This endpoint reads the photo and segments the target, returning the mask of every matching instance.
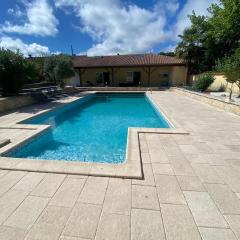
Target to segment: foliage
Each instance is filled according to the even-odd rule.
[[[191,21],[191,27],[187,28],[180,37],[181,39],[175,50],[177,56],[185,58],[189,65],[189,70],[192,74],[213,70],[217,59],[221,59],[228,56],[232,55],[236,48],[240,47],[240,0],[219,0],[219,4],[212,4],[208,10],[209,12],[208,16],[197,16],[194,12],[189,17]]]
[[[1,49],[0,50],[0,78],[1,80],[0,85],[2,88],[2,92],[3,96],[13,95],[17,94],[23,85],[25,83],[32,80],[36,74],[37,70],[35,65],[24,58],[23,55],[18,52],[16,53],[9,50]]]
[[[47,79],[55,84],[59,84],[63,86],[64,84],[64,79],[74,76],[73,63],[71,57],[67,55],[61,54],[57,55],[52,55],[45,58],[44,67],[44,74],[46,79]]]
[[[171,52],[173,51],[169,52],[160,52],[159,55],[167,56],[174,57],[175,56],[175,52]]]
[[[240,95],[240,48],[238,48],[232,56],[222,59],[222,61],[218,61],[216,66],[216,70],[223,72],[226,78],[227,82],[231,83],[231,87],[230,92],[232,91],[232,85],[235,84],[238,86],[239,90],[239,97]]]
[[[197,91],[203,91],[207,90],[207,88],[214,82],[214,78],[213,75],[212,75],[208,73],[204,73],[206,74],[202,74],[197,77],[197,78],[194,82],[192,88]]]
[[[36,57],[29,57],[29,61],[35,65],[36,67],[36,75],[34,79],[34,83],[38,83],[44,81],[45,81],[44,71],[44,67],[45,57],[48,57],[43,55],[44,56]],[[32,81],[31,83],[33,83]]]

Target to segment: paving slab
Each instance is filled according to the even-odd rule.
[[[132,182],[132,184],[140,185],[155,186],[155,182],[153,174],[152,165],[150,164],[143,164],[143,175],[144,179],[140,180],[133,179]]]
[[[227,228],[228,226],[224,218],[220,212],[207,192],[201,192],[185,191],[184,194],[189,207],[193,215],[194,219],[198,226],[222,228]]]
[[[172,167],[175,174],[175,175],[184,176],[194,176],[196,175],[192,168],[192,167],[185,157],[186,156],[180,155],[176,156],[170,156],[169,159],[170,162]]]
[[[208,191],[210,195],[220,210],[222,214],[240,214],[240,201],[236,195],[237,194],[233,193],[227,185],[217,184],[205,184],[206,188]]]
[[[6,174],[1,178],[0,179],[0,196],[2,195],[10,189],[22,178],[23,178],[26,173],[27,172],[17,171],[10,171],[10,172]]]
[[[27,238],[34,239],[39,240],[37,239],[52,240],[58,240],[65,225],[70,215],[72,209],[70,208],[61,207],[53,206],[47,206],[39,218],[33,226],[28,233]]]
[[[240,215],[224,215],[224,216],[230,227],[233,231],[238,239],[240,239]]]
[[[25,238],[26,233],[25,231],[21,229],[15,228],[4,226],[0,226],[0,240],[24,240]]]
[[[158,147],[158,149],[155,151],[151,151],[149,152],[150,156],[150,159],[152,163],[169,163],[169,160],[165,152]]]
[[[0,178],[9,172],[8,170],[0,170]]]
[[[219,174],[215,171],[214,167],[208,164],[192,164],[192,166],[197,175],[200,179],[202,182],[207,183],[224,183],[224,182],[220,176],[217,175]]]
[[[172,170],[171,164],[164,164],[156,163],[152,163],[152,167],[154,175],[155,174],[171,175],[174,175],[173,168]]]
[[[131,207],[131,180],[123,179],[118,179],[110,178],[107,191],[106,193],[105,200],[103,205],[103,209],[105,212],[112,213],[130,215]]]
[[[162,204],[161,205],[161,209],[163,217],[163,221],[165,228],[167,240],[201,240],[200,234],[189,209],[186,205],[163,204]]]
[[[81,191],[84,185],[85,181],[85,179],[66,178],[65,180],[59,188],[51,200],[49,204],[50,205],[60,206],[65,207],[73,207],[78,198]]]
[[[179,183],[181,190],[186,191],[206,191],[203,184],[201,182],[198,177],[190,176],[177,176],[177,179]]]
[[[161,240],[165,240],[165,236],[164,229],[162,221],[162,219],[160,211],[147,210],[143,209],[132,209],[131,216],[131,239],[134,240]]]
[[[229,187],[230,187],[233,192],[240,192],[240,182],[239,173],[238,171],[233,168],[235,167],[229,166],[214,166],[214,168],[217,173],[225,183],[227,183]]]
[[[58,239],[61,240],[88,240],[90,239],[76,237],[66,236],[62,236]]]
[[[34,223],[46,206],[49,200],[48,198],[37,197],[33,196],[28,196],[16,210],[4,223],[5,226],[7,226],[19,228],[24,230],[28,230]]]
[[[132,208],[152,209],[159,210],[159,204],[157,196],[156,188],[151,186],[144,186],[136,185],[132,185]]]
[[[184,197],[179,185],[176,177],[175,176],[159,175],[155,175],[155,179],[156,183],[158,196],[160,203],[164,203],[181,204],[186,204]]]
[[[108,213],[104,213],[101,217],[96,235],[95,240],[105,240],[103,239],[112,240],[130,240],[130,216],[115,214]]]
[[[97,204],[103,204],[104,199],[108,183],[108,178],[98,177],[89,177],[86,182],[82,191],[78,199],[79,202]]]
[[[31,193],[31,195],[46,197],[51,197],[55,194],[59,187],[62,183],[66,176],[67,175],[61,174],[47,174],[43,180],[39,184]]]
[[[237,239],[232,231],[233,230],[228,229],[214,228],[206,228],[200,227],[199,230],[201,234],[203,240],[237,240]]]
[[[72,236],[91,239],[94,238],[97,228],[100,216],[101,211],[101,207],[99,205],[76,203],[74,207],[70,217],[63,231],[63,235]]]
[[[5,195],[0,198],[0,210],[1,208],[0,215],[0,224],[2,224],[16,209],[22,202],[27,196],[28,192],[12,190],[9,190]]]
[[[46,173],[42,173],[30,172],[31,173],[27,173],[13,188],[13,189],[18,190],[28,191],[31,192],[42,180],[46,175]]]

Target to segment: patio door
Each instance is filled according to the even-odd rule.
[[[103,78],[104,84],[105,86],[109,86],[110,84],[110,73],[108,72],[103,72]]]

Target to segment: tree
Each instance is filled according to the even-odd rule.
[[[240,0],[219,0],[219,4],[212,4],[208,10],[208,16],[197,16],[194,12],[189,17],[191,21],[191,26],[184,31],[182,35],[180,35],[181,40],[177,46],[176,51],[175,49],[177,55],[186,59],[189,64],[190,73],[199,73],[211,70],[215,68],[216,60],[231,56],[238,47],[240,47]]]
[[[62,87],[64,84],[64,79],[74,76],[73,63],[72,59],[70,56],[62,54],[58,54],[60,55],[52,55],[50,56],[45,58],[44,67],[44,74],[46,78],[47,79],[55,84],[60,84]]]
[[[34,78],[36,74],[36,67],[35,65],[24,58],[23,55],[18,52],[14,52],[9,50],[1,49],[0,50],[0,85],[2,88],[2,92],[3,96],[15,95],[18,94],[24,83],[26,83]]]
[[[182,35],[178,35],[181,39],[181,41],[177,46],[175,50],[177,56],[186,59],[188,63],[189,68],[189,72],[194,74],[205,71],[207,70],[206,63],[204,59],[205,51],[206,51],[206,47],[204,44],[204,42],[207,37],[206,35],[208,27],[209,27],[207,21],[206,17],[202,16],[196,16],[195,12],[193,12],[189,17],[191,21],[192,24],[190,28],[185,29]]]
[[[229,99],[231,99],[232,91],[233,84],[236,84],[238,86],[239,90],[239,98],[240,96],[240,48],[238,48],[232,56],[224,58],[222,61],[219,60],[216,67],[216,70],[223,72],[226,78],[227,82],[231,84],[230,93]]]
[[[175,53],[171,51],[172,52],[160,52],[159,55],[167,56],[174,57],[175,57]]]

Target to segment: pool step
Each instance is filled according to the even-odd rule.
[[[0,139],[0,148],[1,148],[10,143],[11,142],[10,139]]]

